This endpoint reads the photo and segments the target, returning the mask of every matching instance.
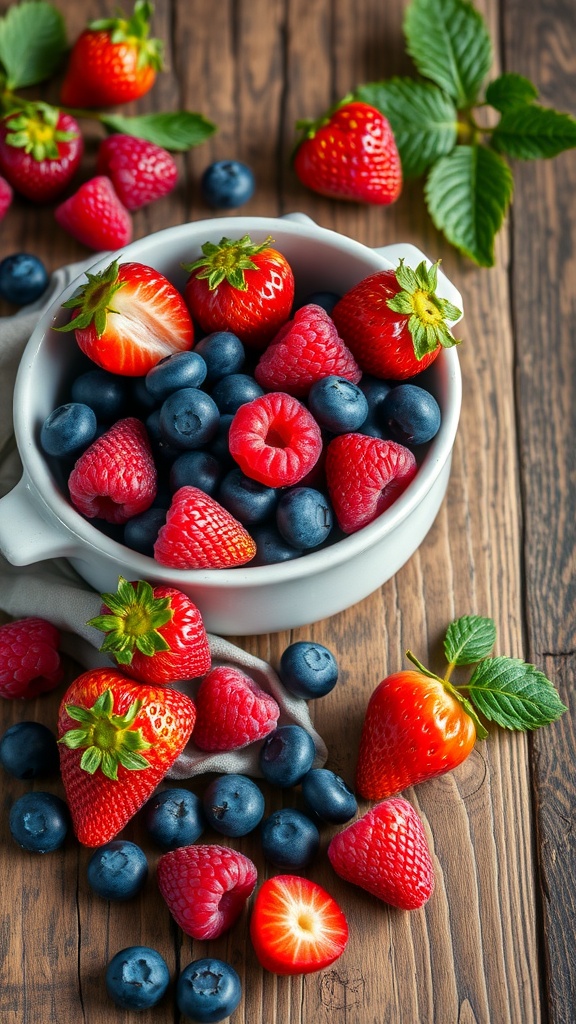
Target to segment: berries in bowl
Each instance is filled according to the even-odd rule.
[[[119,576],[178,587],[195,601],[210,632],[241,636],[292,628],[332,615],[364,598],[397,572],[422,542],[435,518],[446,491],[461,402],[461,377],[452,328],[461,314],[461,296],[440,270],[411,245],[393,245],[377,251],[296,215],[278,219],[237,217],[190,223],[156,233],[95,264],[90,273],[70,286],[45,314],[32,335],[19,369],[14,402],[15,433],[23,465],[23,479],[0,502],[0,548],[15,565],[64,556],[98,592],[113,591]],[[390,323],[396,349],[409,319],[426,321],[405,367],[376,366],[377,326]],[[133,317],[127,264],[148,268],[138,272],[138,359],[134,359],[116,308]],[[74,449],[73,418],[56,411],[77,403],[89,406],[97,417],[93,437]],[[160,276],[149,301],[174,299],[176,328],[168,330],[171,313],[166,303],[155,322],[146,306],[146,290],[154,274]],[[108,320],[117,337],[123,373],[115,371],[113,342],[95,362],[99,336],[107,341]],[[81,292],[101,295],[103,280],[112,296],[95,318]],[[369,335],[362,289],[374,296]],[[402,401],[386,402],[400,387],[413,389]],[[78,416],[84,433],[92,416]],[[42,434],[49,434],[50,451],[43,447]],[[154,353],[147,367],[141,350]]]

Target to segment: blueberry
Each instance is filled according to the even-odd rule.
[[[206,363],[207,371],[206,382],[212,384],[224,377],[239,372],[243,367],[245,360],[245,350],[241,341],[233,332],[219,331],[207,335],[196,344],[195,351],[200,354]]]
[[[117,1006],[130,1010],[143,1010],[157,1005],[165,994],[170,981],[170,974],[166,962],[159,952],[149,947],[141,946],[129,946],[116,953],[107,966],[105,978],[106,989],[109,996]]]
[[[300,305],[303,306],[311,304],[317,305],[324,309],[330,316],[341,295],[330,291],[317,291],[307,295]]]
[[[261,821],[265,807],[264,796],[256,784],[249,778],[243,775],[232,773],[215,778],[207,787],[203,795],[203,807],[207,822],[217,831],[226,836],[235,837],[246,835],[254,829]]]
[[[9,774],[21,780],[55,776],[59,770],[59,755],[56,737],[48,727],[35,721],[21,721],[8,728],[0,742],[0,763]]]
[[[320,839],[318,828],[310,818],[296,809],[284,808],[273,813],[262,822],[261,831],[262,852],[266,860],[277,868],[290,871],[302,869],[312,862],[318,852]]]
[[[218,494],[218,501],[237,519],[244,525],[250,525],[263,522],[273,515],[278,501],[278,491],[245,475],[239,467],[235,467],[226,474],[221,482]]]
[[[368,405],[368,414],[361,426],[361,433],[380,438],[388,438],[389,434],[385,427],[382,415],[382,407],[384,401],[391,390],[391,385],[383,380],[367,375],[363,375],[358,385],[366,398]]]
[[[60,406],[53,410],[44,421],[41,428],[40,437],[41,446],[46,454],[59,458],[80,452],[86,449],[96,437],[97,429],[97,420],[93,409],[83,403],[71,402]]]
[[[165,522],[168,508],[154,505],[142,513],[129,519],[125,524],[123,530],[123,541],[126,546],[135,551],[153,558],[154,546],[160,529]]]
[[[3,259],[0,263],[0,296],[8,302],[18,306],[26,305],[34,301],[42,295],[47,287],[49,279],[45,266],[37,256],[22,252],[11,255]]]
[[[158,406],[158,402],[148,390],[146,386],[146,376],[140,376],[127,379],[128,384],[133,407],[133,413],[139,418],[145,420],[148,415]]]
[[[216,434],[208,446],[208,450],[219,462],[224,470],[236,464],[232,458],[229,451],[229,431],[233,418],[233,414],[222,414],[220,420]]]
[[[368,402],[362,390],[357,385],[346,379],[334,375],[330,375],[315,382],[310,389],[308,397],[308,404],[309,408],[320,427],[334,434],[358,431],[361,427],[368,414],[369,409]]]
[[[220,414],[217,406],[211,397],[196,388],[184,388],[171,393],[164,401],[160,409],[159,424],[162,437],[168,444],[180,449],[196,448],[210,441],[217,432]]]
[[[264,394],[263,390],[253,377],[248,374],[236,373],[221,378],[215,385],[211,391],[211,397],[218,407],[222,415],[227,414],[234,415],[240,406]]]
[[[275,525],[264,524],[251,527],[250,533],[256,545],[256,553],[249,565],[258,566],[274,564],[298,558],[303,554],[302,550],[294,547],[283,538]]]
[[[280,533],[289,545],[302,550],[308,550],[319,546],[328,539],[334,524],[334,517],[331,504],[323,493],[313,488],[296,486],[284,491],[279,499],[276,514],[276,524]]]
[[[71,397],[74,402],[79,402],[89,406],[94,412],[98,421],[106,423],[113,423],[127,413],[129,399],[127,386],[124,380],[117,375],[100,368],[96,368],[85,372],[76,377],[71,386]]]
[[[21,847],[32,852],[45,853],[59,849],[63,844],[69,828],[70,822],[68,807],[62,799],[48,792],[34,791],[25,794],[15,801],[10,810],[9,825],[12,836]]]
[[[437,434],[441,421],[440,408],[435,398],[424,388],[411,384],[402,384],[391,389],[382,406],[383,419],[392,437],[403,444],[419,445],[429,441]]]
[[[178,978],[176,986],[176,1003],[181,1014],[200,1024],[214,1024],[223,1020],[234,1012],[241,1000],[242,990],[240,979],[236,971],[229,963],[209,957],[191,962],[183,969]]]
[[[325,768],[317,768],[308,772],[301,780],[302,794],[307,807],[326,823],[339,824],[349,821],[356,813],[358,807],[355,795],[349,788],[341,777],[330,770]]]
[[[163,400],[170,394],[182,388],[199,388],[205,380],[207,375],[207,367],[203,357],[195,351],[178,351],[162,359],[149,370],[145,378],[145,387],[156,400]]]
[[[338,679],[338,664],[332,652],[321,644],[310,641],[296,641],[283,651],[280,662],[279,674],[284,685],[292,694],[305,699],[312,699],[324,696],[334,688]]]
[[[267,781],[282,788],[290,787],[298,783],[303,776],[311,769],[315,756],[315,745],[311,735],[301,726],[293,724],[278,727],[266,737],[259,754],[259,764],[262,774]]]
[[[201,194],[204,201],[208,206],[218,209],[230,209],[239,207],[248,201],[252,196],[255,190],[255,180],[252,170],[246,165],[236,160],[222,160],[214,163],[207,167],[202,175],[200,183]]]
[[[180,788],[165,789],[151,797],[145,805],[143,813],[145,826],[156,844],[165,851],[192,844],[201,836],[206,824],[201,801],[197,795],[188,789]]]
[[[121,839],[111,841],[95,850],[87,864],[87,882],[96,894],[107,900],[128,900],[135,896],[145,884],[148,873],[148,865],[146,857],[142,849],[134,843]]]
[[[170,488],[173,493],[182,486],[194,486],[210,495],[214,495],[222,476],[222,468],[217,458],[209,452],[202,450],[190,450],[179,455],[170,467],[169,478]]]

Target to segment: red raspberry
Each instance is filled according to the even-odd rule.
[[[233,849],[214,844],[200,844],[180,847],[161,856],[157,865],[157,879],[160,892],[176,922],[183,932],[195,939],[202,940],[217,938],[232,926],[241,913],[256,884],[257,872],[255,865],[248,857]]]
[[[240,670],[230,666],[220,666],[213,669],[204,677],[195,699],[197,715],[192,740],[203,751],[226,751],[240,748],[265,737],[276,727],[280,712],[277,702],[270,694],[258,687],[252,679]]]
[[[144,424],[134,416],[117,421],[105,434],[95,440],[76,462],[68,481],[70,497],[73,504],[86,518],[100,518],[111,523],[121,524],[149,508],[155,498],[157,486],[157,475],[149,440]]]
[[[282,392],[273,392],[246,403],[239,408],[232,421],[229,433],[229,451],[245,475],[271,487],[288,486],[300,482],[310,471],[318,460],[322,451],[322,438],[320,428],[310,412],[296,399]]]
[[[22,698],[33,698],[42,693],[52,690],[61,681],[63,674],[58,648],[60,640],[59,631],[53,624],[39,617],[29,617],[10,622],[0,626],[0,697],[9,699]]]
[[[168,151],[150,141],[123,134],[113,134],[103,140],[99,147],[96,167],[98,174],[109,176],[120,200],[128,210],[133,211],[169,193],[176,185],[178,173],[175,161]]]
[[[244,527],[214,499],[194,486],[183,486],[174,493],[165,524],[160,528],[154,548],[154,558],[162,565],[180,569],[223,568],[241,565],[251,560],[256,552],[255,543]]]
[[[55,208],[54,214],[58,224],[78,241],[89,248],[97,250],[113,250],[123,247],[131,241],[133,228],[130,214],[120,201],[109,178],[102,175],[93,178],[81,185],[75,193]]]
[[[282,327],[260,358],[254,373],[257,382],[267,390],[283,391],[295,396],[306,396],[314,382],[327,376],[336,375],[357,383],[361,377],[361,372],[353,356],[340,337],[331,318],[320,306],[310,304],[299,308],[293,319]]]
[[[343,532],[350,534],[369,524],[389,507],[406,488],[417,472],[416,459],[410,450],[398,443],[355,433],[348,433],[333,438],[328,445],[325,470],[329,494],[338,523]]]
[[[13,190],[7,181],[0,175],[0,220],[2,220],[9,208],[11,204],[13,196]]]

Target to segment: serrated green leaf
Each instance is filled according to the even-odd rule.
[[[505,160],[492,150],[484,146],[468,146],[458,146],[447,156],[440,159],[430,170],[425,186],[425,197],[429,213],[437,229],[443,232],[449,242],[480,266],[489,267],[494,265],[494,241],[506,214],[513,192],[513,180],[511,171]]]
[[[28,0],[26,2],[11,6],[0,20],[0,61],[6,73],[6,85],[9,90],[20,89],[43,82],[58,70],[68,46],[64,19],[60,12],[44,0]]]
[[[495,150],[515,159],[527,160],[541,158],[551,158],[568,149],[576,147],[576,120],[568,114],[534,104],[530,104],[505,110],[492,135],[492,144]]]
[[[99,118],[110,131],[131,135],[144,139],[171,151],[185,151],[206,141],[216,130],[216,126],[199,113],[184,111],[179,111],[172,113],[146,114],[132,117],[115,114],[102,113]]]
[[[375,107],[383,113],[390,122],[401,158],[404,178],[419,177],[435,160],[451,151],[456,143],[457,135],[457,112],[452,100],[435,85],[418,81],[414,79],[397,77],[385,81],[363,84],[356,90],[355,97]]]
[[[485,659],[476,667],[467,689],[469,698],[485,717],[505,728],[523,731],[535,729],[556,720],[567,710],[554,686],[541,671],[519,659],[500,656]]]
[[[522,105],[531,103],[538,97],[538,91],[532,82],[520,74],[512,73],[503,73],[491,82],[486,88],[485,99],[488,104],[501,112]]]
[[[449,625],[444,642],[444,650],[447,661],[454,665],[465,665],[474,664],[487,656],[492,649],[496,640],[496,628],[492,619],[479,616],[462,616]]]
[[[406,11],[404,29],[408,51],[420,73],[434,82],[454,100],[459,109],[472,106],[489,71],[493,60],[492,44],[486,24],[480,12],[467,0],[412,0]]]

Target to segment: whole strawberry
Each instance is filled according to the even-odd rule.
[[[66,187],[78,169],[84,148],[81,132],[74,117],[44,103],[36,102],[6,116],[0,122],[0,171],[15,191],[38,203],[48,203],[57,197]]]
[[[369,524],[390,507],[405,490],[417,472],[417,462],[411,450],[398,443],[353,432],[336,436],[329,442],[326,454],[325,469],[328,491],[339,526],[344,533],[351,534]]]
[[[401,259],[398,268],[379,271],[367,277],[349,290],[335,305],[332,314],[336,327],[364,373],[391,380],[407,379],[423,371],[436,359],[442,348],[448,348],[457,344],[447,324],[461,318],[461,311],[450,302],[436,294],[438,262],[428,268],[423,261],[414,271]]]
[[[134,417],[128,417],[117,422],[93,442],[77,461],[68,479],[70,498],[76,509],[87,518],[99,518],[111,523],[124,523],[149,508],[155,498],[157,486],[157,475],[149,440],[144,424]]]
[[[298,122],[297,127],[303,130],[303,137],[296,150],[293,164],[295,172],[302,184],[316,192],[329,197],[386,206],[398,199],[402,188],[402,167],[395,139],[389,122],[377,109],[363,102],[354,101],[343,103],[319,120]]]
[[[265,691],[258,687],[252,678],[233,666],[216,666],[204,677],[196,696],[197,717],[192,741],[203,751],[218,751],[239,749],[266,736],[275,729],[280,713],[280,709],[275,699]]]
[[[118,105],[137,100],[151,89],[156,79],[156,72],[162,68],[162,43],[157,39],[149,38],[150,22],[154,6],[146,0],[136,0],[133,13],[129,18],[119,17],[101,19],[90,22],[73,46],[61,92],[61,101],[65,106],[89,108]]]
[[[55,210],[55,219],[60,226],[79,242],[89,248],[96,250],[114,250],[125,246],[132,240],[133,228],[131,216],[120,201],[108,177],[100,175],[90,179],[82,184],[75,193],[58,205]]]
[[[0,697],[7,699],[30,699],[55,688],[63,678],[63,671],[59,651],[60,635],[58,629],[51,623],[41,617],[29,617],[11,621],[0,626]]]
[[[103,603],[100,614],[86,623],[107,634],[100,651],[110,653],[126,674],[143,682],[156,683],[168,683],[202,676],[210,669],[211,659],[208,639],[200,612],[190,598],[177,588],[161,585],[153,587],[146,581],[129,582],[120,576],[116,593],[102,594]]]
[[[111,180],[117,195],[122,203],[128,210],[133,211],[166,195],[173,190],[177,182],[178,174],[176,163],[168,151],[149,141],[132,136],[118,133],[109,136],[100,143],[97,157],[96,168],[99,175],[107,175]]]
[[[178,569],[228,568],[244,564],[252,559],[256,551],[255,543],[242,524],[237,520],[213,498],[198,488],[184,485],[173,494],[165,524],[161,526],[154,547],[154,559],[162,565]]]
[[[59,710],[58,733],[62,779],[75,833],[80,842],[89,847],[100,846],[114,838],[147,800],[185,747],[194,726],[195,708],[190,698],[177,690],[135,682],[116,669],[96,669],[85,672],[74,681],[63,696]]]

